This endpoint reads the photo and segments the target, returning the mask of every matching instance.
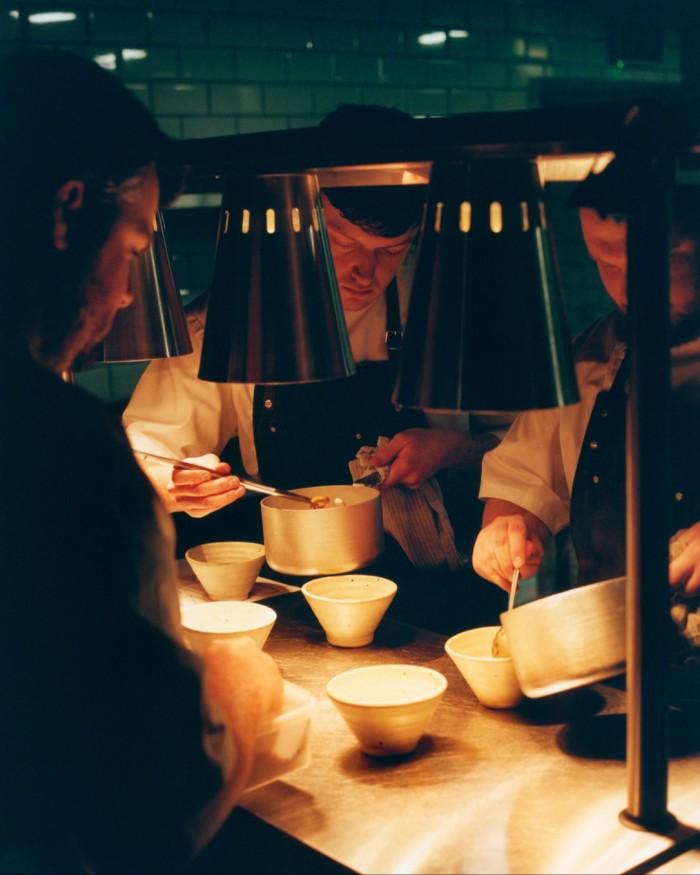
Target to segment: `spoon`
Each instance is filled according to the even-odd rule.
[[[312,498],[292,491],[285,491],[239,478],[241,483],[246,489],[268,495],[279,495],[291,499],[309,504],[312,509],[320,509],[330,506],[330,499],[325,496],[316,496]],[[218,472],[211,468],[194,463],[159,455],[145,451],[135,450],[136,455],[171,465],[178,469],[204,471],[216,478],[224,477],[229,475]]]
[[[505,657],[510,655],[507,644],[504,640],[505,632],[504,627],[500,626],[492,642],[491,655],[494,657]],[[516,568],[513,572],[511,580],[511,586],[508,599],[508,611],[513,609],[516,594],[520,577],[520,571]]]

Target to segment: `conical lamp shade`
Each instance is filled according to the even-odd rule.
[[[222,202],[214,273],[209,299],[199,378],[216,382],[281,383],[314,382],[353,375],[355,369],[326,234],[317,180],[312,174],[301,173],[229,178]]]
[[[173,278],[164,232],[164,221],[162,215],[158,214],[154,231],[153,246],[132,261],[129,279],[129,287],[135,297],[131,306],[118,311],[109,335],[104,339],[98,360],[106,362],[125,362],[184,355],[192,352],[192,346],[187,329],[184,308]]]
[[[538,170],[535,162],[504,159],[479,159],[467,162],[436,163],[432,171],[420,237],[410,303],[394,400],[399,404],[428,410],[509,411],[560,406],[579,400],[553,242],[547,225]]]

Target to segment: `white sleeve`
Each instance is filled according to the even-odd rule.
[[[210,382],[198,378],[203,336],[203,321],[195,314],[188,314],[187,323],[194,351],[190,355],[152,360],[142,375],[123,414],[123,424],[133,448],[181,458],[213,453],[219,455],[229,439],[238,434],[238,419],[231,391],[231,384]]]
[[[497,498],[514,503],[533,513],[546,524],[554,534],[569,524],[570,492],[560,445],[561,408],[523,412],[515,420],[499,445],[484,455],[479,495],[482,499]]]

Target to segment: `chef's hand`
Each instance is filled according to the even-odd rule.
[[[529,578],[538,570],[544,555],[544,546],[551,533],[545,524],[531,513],[512,503],[489,498],[484,511],[483,526],[474,544],[472,559],[474,570],[483,577],[505,590],[510,590],[512,575],[515,568],[519,569],[523,579]]]
[[[669,582],[672,588],[685,597],[700,597],[700,521],[677,533],[672,540],[670,548],[671,560],[669,566]]]
[[[166,508],[170,513],[182,511],[195,518],[203,517],[241,498],[246,493],[237,476],[212,477],[208,472],[174,468],[139,456],[137,451],[137,460],[145,472]],[[230,474],[230,466],[222,461],[215,454],[207,454],[199,457],[189,457],[183,460],[199,464],[226,475]]]
[[[483,454],[497,443],[498,439],[489,434],[473,435],[465,431],[436,428],[411,428],[398,433],[387,444],[376,451],[368,462],[375,467],[390,466],[389,473],[380,488],[388,488],[400,484],[414,490],[418,489],[440,470],[449,468],[478,469]]]

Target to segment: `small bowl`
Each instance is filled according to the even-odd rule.
[[[493,641],[500,626],[487,626],[464,631],[449,638],[445,643],[445,650],[481,704],[489,708],[500,709],[514,708],[523,701],[524,696],[517,678],[512,659],[507,656],[494,657],[491,650]]]
[[[378,757],[402,756],[413,752],[424,735],[447,686],[447,680],[440,672],[426,667],[408,664],[387,664],[363,667],[349,670],[331,678],[326,687],[327,694],[358,741],[362,751],[369,756]]]
[[[181,611],[181,622],[186,643],[193,651],[201,653],[214,640],[250,637],[261,650],[264,646],[276,620],[277,614],[273,609],[255,602],[235,601],[206,602],[183,607]]]
[[[317,619],[324,630],[329,643],[339,647],[361,647],[370,644],[373,640],[375,631],[397,591],[396,583],[386,578],[363,575],[341,575],[316,578],[305,583],[301,588],[303,594]]]
[[[242,600],[247,598],[265,561],[265,548],[261,544],[237,541],[207,543],[192,547],[186,551],[185,558],[210,598],[220,600]]]

